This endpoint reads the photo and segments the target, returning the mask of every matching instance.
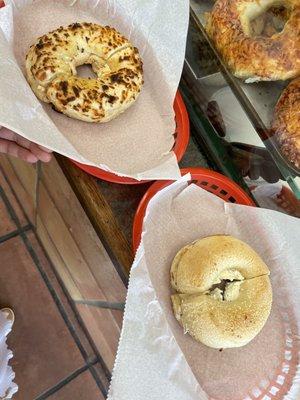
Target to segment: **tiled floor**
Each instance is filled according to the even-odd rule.
[[[32,229],[3,176],[0,173],[0,308],[7,306],[13,308],[16,318],[15,323],[8,339],[8,343],[14,354],[11,364],[16,374],[15,382],[19,385],[19,390],[13,399],[20,400],[40,400],[44,399],[59,400],[103,400],[106,396],[110,376],[102,362],[101,357],[87,337],[84,328],[73,311],[74,309],[65,294],[64,289],[60,285],[51,266]]]

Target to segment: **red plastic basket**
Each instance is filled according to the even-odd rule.
[[[178,161],[181,160],[186,150],[187,146],[189,142],[190,134],[189,117],[183,100],[178,90],[174,101],[174,107],[176,127],[176,131],[174,135],[175,139],[175,143],[173,149]],[[122,184],[142,184],[148,181],[138,181],[134,179],[126,177],[121,177],[117,175],[92,166],[85,165],[78,162],[74,160],[70,159],[70,161],[77,165],[81,169],[89,174],[106,181]],[[0,0],[0,8],[4,6],[5,4],[3,0]]]
[[[184,154],[186,150],[189,141],[190,135],[189,119],[187,111],[183,100],[178,90],[174,101],[174,107],[176,127],[175,137],[175,141],[173,149],[178,161],[180,161]],[[148,181],[140,181],[127,177],[121,177],[117,175],[110,172],[105,171],[99,168],[85,165],[73,160],[70,160],[75,164],[81,169],[89,174],[106,181],[122,184],[142,184]]]
[[[192,174],[190,183],[194,183],[204,189],[212,193],[221,198],[225,201],[250,206],[255,206],[255,204],[242,188],[241,188],[233,181],[219,173],[207,169],[199,168],[185,168],[180,170],[182,176],[188,173]],[[135,252],[139,245],[141,236],[144,218],[148,204],[152,197],[162,189],[172,183],[172,181],[157,181],[147,190],[138,207],[134,218],[133,229],[133,248]]]

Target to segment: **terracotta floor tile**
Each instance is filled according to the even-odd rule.
[[[23,212],[18,202],[9,185],[6,180],[6,179],[1,170],[0,171],[0,185],[5,193],[5,194],[14,210],[18,218],[21,225],[22,226],[28,225],[28,221]]]
[[[93,377],[89,371],[85,371],[58,391],[48,398],[50,400],[105,400]]]
[[[57,279],[56,275],[45,254],[34,233],[32,232],[27,232],[26,235],[31,244],[35,250],[40,262],[40,264],[44,272],[47,276],[58,297],[72,327],[77,337],[80,342],[85,353],[84,358],[89,361],[91,361],[96,357],[93,349],[87,338],[85,333],[76,316],[60,284]]]
[[[55,159],[51,162],[42,165],[42,178],[39,195],[39,215],[40,219],[39,230],[47,249],[51,246],[46,244],[46,234],[41,231],[46,230],[56,248],[60,249],[60,253],[66,266],[62,266],[60,261],[55,263],[57,270],[63,274],[67,287],[74,299],[85,298],[116,302],[124,301],[126,294],[126,289],[102,243],[93,228],[79,201],[61,170]],[[62,240],[58,237],[60,233],[65,238],[64,243],[65,247],[61,245]],[[57,234],[60,224],[64,225]],[[50,249],[49,255],[54,256]],[[69,280],[67,274],[66,269],[69,273]]]
[[[108,370],[112,371],[116,354],[121,330],[121,325],[123,312],[119,311],[105,309],[78,304],[77,307],[83,321],[86,325],[89,331],[90,335],[96,346]]]
[[[12,364],[16,374],[15,380],[19,386],[19,391],[13,400],[31,400],[63,379],[77,369],[83,366],[84,361],[49,292],[20,237],[16,237],[0,244],[0,265],[1,271],[0,294],[0,306],[10,306],[15,310],[16,320],[8,341],[9,346],[14,352]]]
[[[17,228],[9,213],[8,212],[4,202],[3,201],[0,196],[0,238],[5,235],[17,229]]]

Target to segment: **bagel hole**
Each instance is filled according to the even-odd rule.
[[[212,296],[217,299],[223,301],[231,301],[236,299],[238,295],[239,291],[239,286],[237,289],[233,295],[234,296],[230,295],[228,297],[228,292],[225,292],[229,289],[230,285],[231,285],[237,282],[238,282],[240,285],[242,281],[238,279],[232,279],[234,280],[226,279],[222,279],[219,283],[212,285],[207,294],[208,295]]]
[[[280,33],[283,29],[290,16],[290,10],[283,5],[277,5],[271,7],[261,14],[255,18],[251,20],[250,24],[251,28],[251,33],[253,37],[260,36],[266,37],[270,37],[275,34]]]
[[[76,69],[77,73],[77,76],[84,78],[90,78],[94,79],[98,77],[97,76],[94,72],[90,64],[84,64],[80,66],[79,65]]]

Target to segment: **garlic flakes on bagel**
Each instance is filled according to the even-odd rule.
[[[143,73],[142,62],[138,50],[123,36],[113,28],[90,23],[74,23],[65,28],[61,27],[39,38],[35,44],[31,46],[26,58],[26,70],[28,82],[36,95],[42,101],[53,104],[55,109],[70,117],[89,122],[106,122],[116,117],[134,103],[139,95],[143,84]],[[85,78],[77,76],[76,67],[84,64],[90,64],[97,78]]]

